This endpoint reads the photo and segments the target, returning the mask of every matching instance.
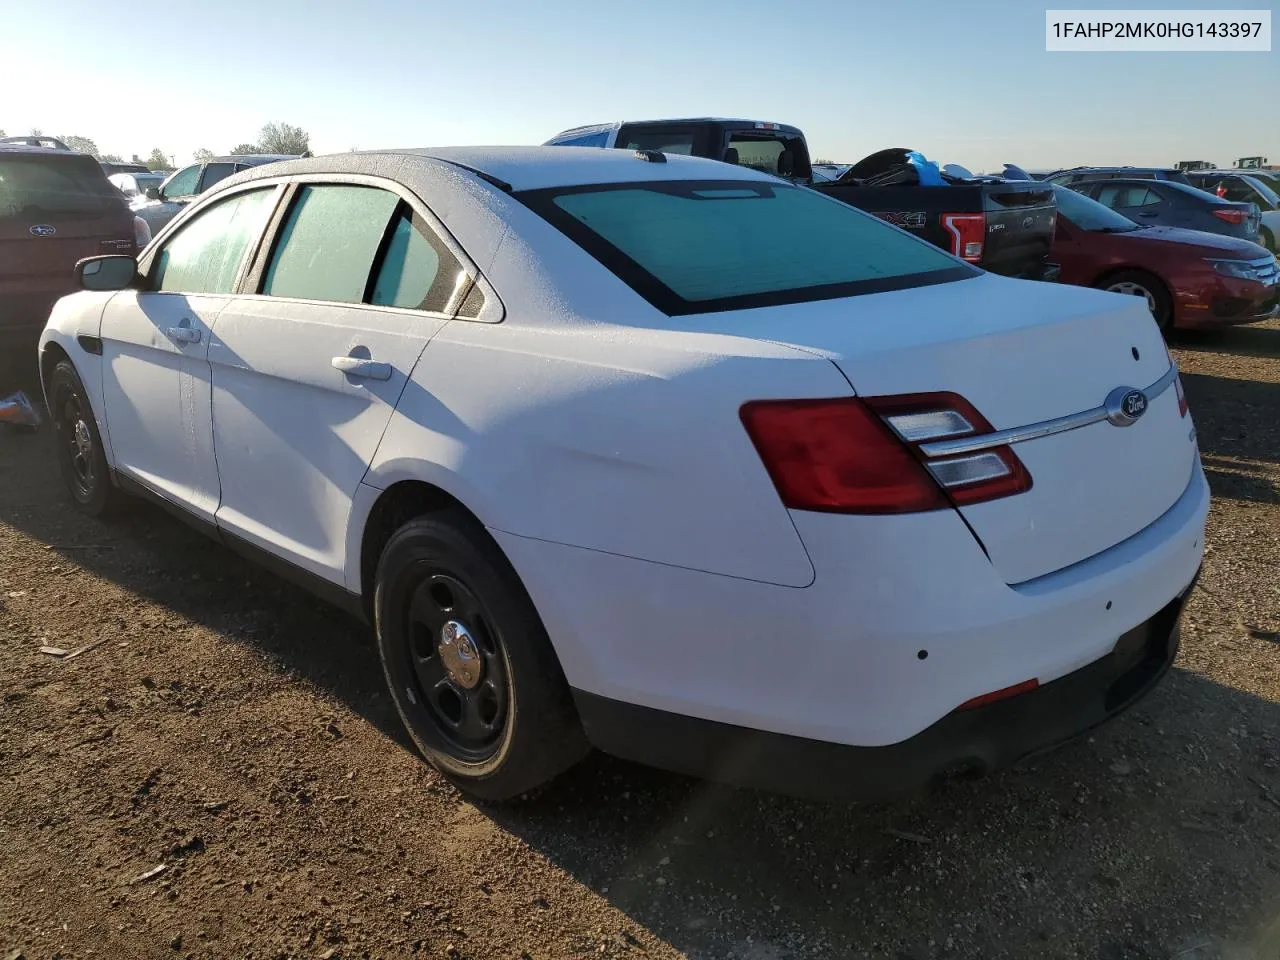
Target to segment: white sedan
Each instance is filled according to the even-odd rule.
[[[423,754],[464,789],[487,799],[518,796],[575,763],[590,746],[684,772],[791,792],[876,796],[912,789],[945,772],[998,767],[1068,738],[1124,709],[1153,686],[1176,655],[1178,612],[1200,566],[1209,496],[1177,371],[1144,304],[1116,294],[991,276],[848,205],[748,169],[664,154],[537,147],[422,150],[336,156],[272,164],[233,177],[197,200],[138,257],[95,257],[78,265],[83,290],[58,302],[41,342],[41,365],[66,483],[82,510],[104,514],[127,492],[158,500],[222,541],[373,621],[390,693]]]

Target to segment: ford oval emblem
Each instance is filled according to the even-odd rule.
[[[48,237],[56,234],[56,228],[48,224],[38,224],[30,226],[29,230],[30,234],[37,237]]]
[[[1145,393],[1140,390],[1126,387],[1118,387],[1108,395],[1105,404],[1108,421],[1117,426],[1129,426],[1141,418],[1148,408],[1149,401]]]

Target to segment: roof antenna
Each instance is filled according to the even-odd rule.
[[[667,161],[665,154],[659,151],[638,149],[634,151],[634,157],[651,163],[666,163]]]

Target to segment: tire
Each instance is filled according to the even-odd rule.
[[[77,507],[82,513],[94,517],[103,517],[119,511],[124,501],[124,496],[114,485],[107,462],[100,434],[83,384],[70,360],[61,360],[53,368],[46,386],[57,449],[57,456],[63,479]]]
[[[389,539],[377,566],[374,606],[378,650],[392,699],[408,732],[429,762],[464,792],[483,800],[506,801],[544,784],[580,760],[589,750],[565,679],[538,614],[510,564],[481,525],[460,509],[447,509],[407,522]]]
[[[1274,254],[1277,252],[1275,238],[1271,231],[1268,228],[1264,227],[1260,230],[1258,242],[1262,245],[1269,251]]]
[[[1114,292],[1145,297],[1154,319],[1162,332],[1167,332],[1172,328],[1173,314],[1172,299],[1164,282],[1153,274],[1139,270],[1126,270],[1109,275],[1096,284],[1098,288]]]

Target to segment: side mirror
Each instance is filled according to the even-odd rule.
[[[77,262],[74,273],[81,289],[89,291],[117,291],[126,289],[133,284],[137,275],[137,263],[133,257],[121,255],[107,255],[83,259]]]
[[[162,199],[161,188],[152,186],[154,187],[148,187],[145,192],[146,197],[151,200],[158,200]]]

